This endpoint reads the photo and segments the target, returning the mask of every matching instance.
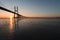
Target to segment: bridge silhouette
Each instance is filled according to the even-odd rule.
[[[14,18],[16,14],[18,19],[19,18],[23,15],[18,14],[18,9],[17,7],[17,11],[15,7],[15,12],[8,9],[0,6],[0,9],[6,11],[14,14]]]

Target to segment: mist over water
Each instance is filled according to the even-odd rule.
[[[16,20],[10,19],[0,19],[0,40],[10,40],[8,39],[13,40],[32,40],[37,39],[35,40],[42,39],[57,39],[55,40],[60,39],[60,19],[14,19]]]

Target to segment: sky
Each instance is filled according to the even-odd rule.
[[[14,11],[14,6],[18,6],[19,10],[19,14],[20,14],[24,16],[31,17],[60,17],[60,0],[0,0],[0,6],[2,6],[10,10]],[[0,16],[7,16],[5,17],[12,16],[14,15],[12,14],[11,13],[0,10]],[[4,14],[5,14],[6,15],[4,15]]]

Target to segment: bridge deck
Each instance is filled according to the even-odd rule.
[[[21,16],[21,15],[12,11],[0,6],[0,9],[11,13],[15,14],[19,16]]]

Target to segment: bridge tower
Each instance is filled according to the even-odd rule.
[[[15,11],[14,16],[15,19],[15,13],[17,13],[16,17],[17,15],[17,19],[19,17],[18,12],[18,6],[14,6],[14,13]]]

